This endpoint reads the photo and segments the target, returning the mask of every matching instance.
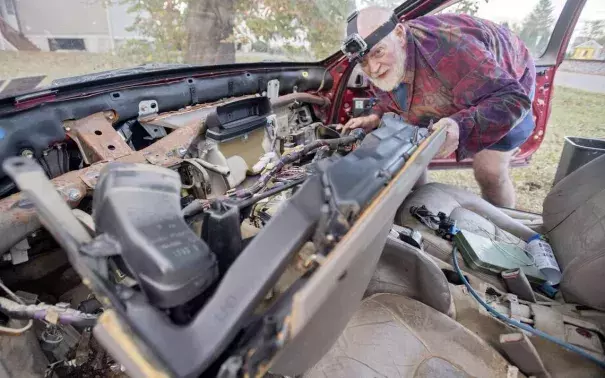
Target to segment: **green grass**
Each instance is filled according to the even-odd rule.
[[[528,167],[511,169],[511,173],[517,191],[517,208],[540,213],[543,199],[550,189],[562,148],[564,135],[605,138],[605,95],[585,92],[557,86],[554,92],[551,115],[544,142],[533,158]],[[48,84],[52,79],[135,65],[122,57],[110,55],[78,52],[70,53],[34,52],[12,52],[0,51],[0,79],[42,74],[48,75],[44,84]],[[457,185],[479,193],[471,170],[431,171],[431,180]],[[263,54],[249,55],[248,57],[239,56],[239,61],[252,60],[256,61],[266,58]]]
[[[554,97],[552,101],[552,110],[544,140],[538,151],[534,154],[528,167],[510,169],[512,179],[517,193],[517,208],[538,213],[542,212],[542,202],[551,187],[563,145],[564,136],[572,136],[605,138],[605,94],[596,94],[563,87],[556,87],[554,93]],[[449,171],[434,171],[430,173],[430,181],[436,181],[464,187],[479,194],[479,190],[471,170],[451,170]]]

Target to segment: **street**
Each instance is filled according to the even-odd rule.
[[[605,93],[605,76],[601,75],[595,75],[570,72],[558,70],[555,75],[555,86],[563,86],[586,91],[592,92]]]

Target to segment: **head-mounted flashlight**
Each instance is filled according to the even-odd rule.
[[[341,47],[341,50],[350,61],[358,62],[378,43],[385,37],[394,30],[398,22],[398,20],[394,13],[388,20],[369,35],[365,39],[360,36],[357,30],[357,19],[360,12],[356,11],[347,18],[347,36]]]

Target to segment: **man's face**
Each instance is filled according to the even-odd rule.
[[[404,69],[405,65],[405,52],[399,37],[397,28],[371,49],[369,53],[365,55],[360,64],[361,68],[375,86],[384,91],[390,91],[396,88],[401,82],[405,73]]]

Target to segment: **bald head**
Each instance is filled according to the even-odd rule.
[[[380,26],[389,20],[393,13],[393,11],[389,9],[384,7],[374,6],[370,6],[359,11],[359,14],[357,18],[357,26],[358,32],[362,38],[365,38]]]
[[[403,79],[405,72],[404,64],[405,66],[406,54],[403,47],[406,45],[405,30],[402,23],[398,23],[391,32],[373,45],[367,53],[366,51],[360,62],[360,66],[364,72],[376,86],[385,91],[390,91],[397,87]],[[374,6],[360,10],[356,19],[357,25],[357,33],[364,39],[390,20],[393,14],[391,10],[387,8]]]

